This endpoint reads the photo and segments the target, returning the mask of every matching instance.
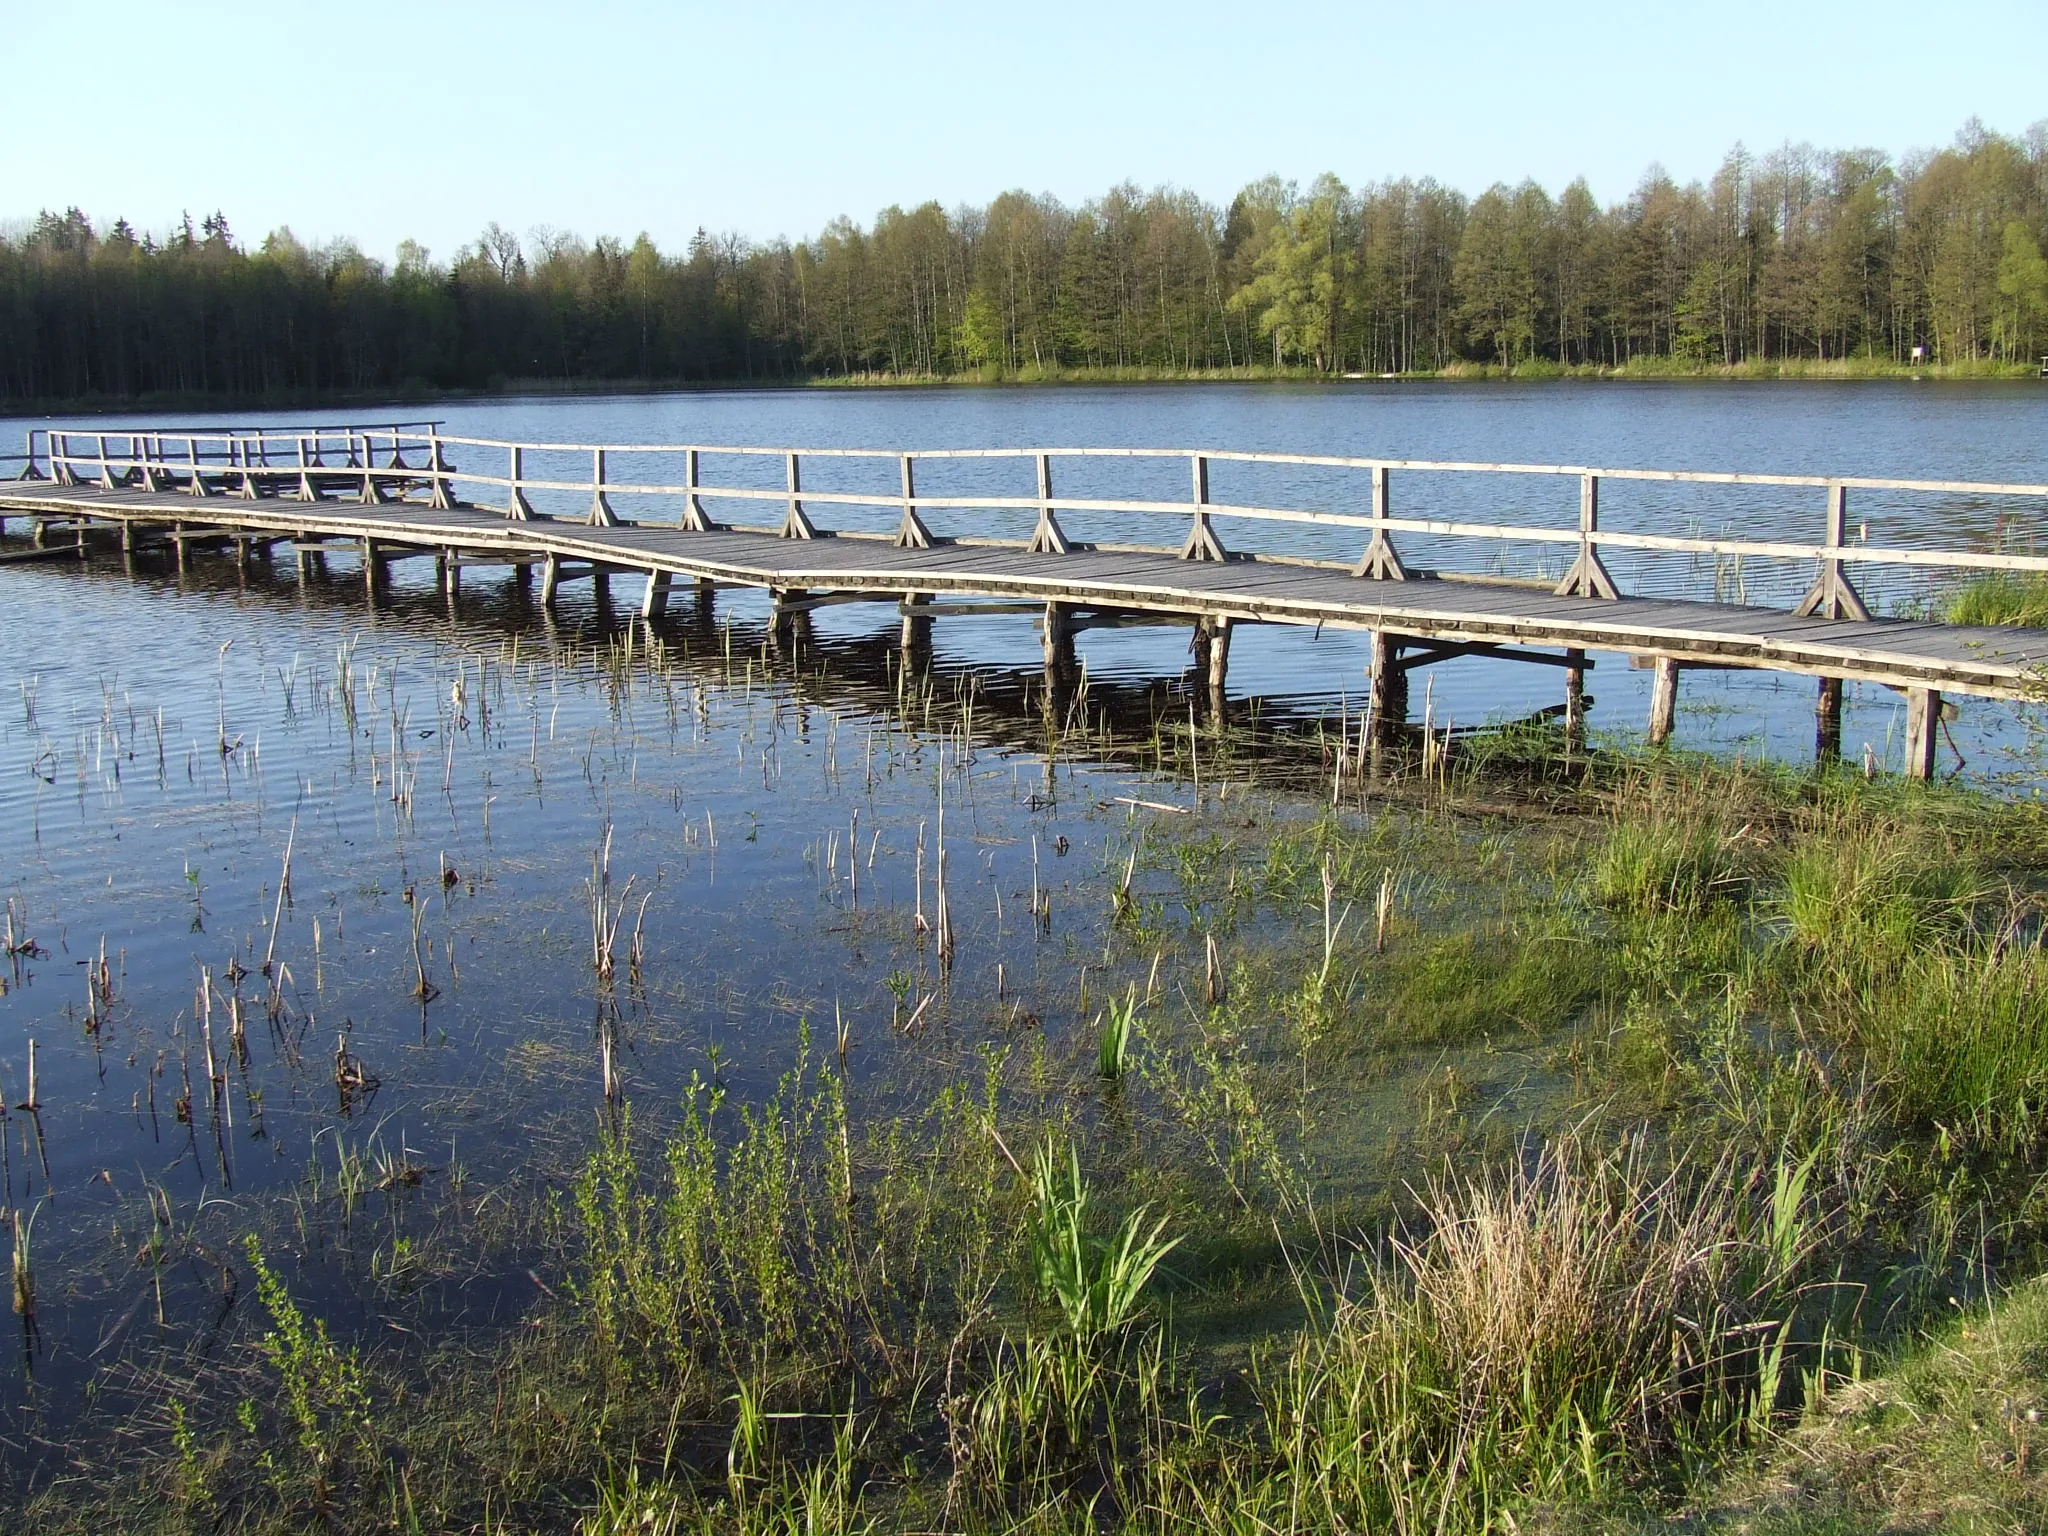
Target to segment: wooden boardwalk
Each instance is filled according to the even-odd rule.
[[[1579,548],[1574,572],[1559,586],[1416,572],[1402,567],[1390,534],[1457,526],[1388,515],[1384,467],[1376,470],[1368,514],[1319,518],[1373,537],[1355,568],[1224,549],[1213,520],[1260,513],[1206,506],[1206,456],[1197,456],[1192,503],[1087,502],[1085,508],[1171,512],[1192,522],[1181,548],[1085,546],[1064,536],[1051,501],[1047,455],[1039,455],[1039,526],[1030,544],[930,536],[905,456],[901,498],[802,492],[794,453],[785,490],[712,489],[699,482],[694,451],[685,485],[625,487],[607,479],[602,449],[589,482],[522,481],[515,450],[508,478],[462,475],[443,456],[457,440],[393,434],[390,459],[363,446],[341,467],[273,467],[274,448],[295,434],[270,433],[260,469],[246,447],[203,460],[194,441],[167,455],[130,438],[111,456],[98,433],[93,454],[71,455],[56,434],[36,467],[53,477],[0,482],[0,518],[28,518],[41,546],[79,547],[97,529],[118,536],[123,548],[158,539],[175,548],[293,544],[303,567],[330,549],[355,550],[374,600],[387,560],[420,553],[434,558],[451,593],[466,565],[513,565],[540,572],[544,602],[575,575],[645,574],[644,616],[659,620],[676,581],[742,584],[772,592],[779,620],[837,601],[896,601],[908,644],[917,625],[963,608],[931,599],[970,599],[965,611],[1024,609],[1042,614],[1049,667],[1078,625],[1143,615],[1192,623],[1219,701],[1232,626],[1249,622],[1342,627],[1374,633],[1373,706],[1383,726],[1405,719],[1406,673],[1451,656],[1477,654],[1548,663],[1566,670],[1566,710],[1576,709],[1589,649],[1644,658],[1657,670],[1651,736],[1668,735],[1679,670],[1699,666],[1759,668],[1817,676],[1820,684],[1818,738],[1822,751],[1838,745],[1840,682],[1848,678],[1902,689],[1910,702],[1908,772],[1929,772],[1942,692],[2015,699],[2035,694],[2048,659],[2048,632],[1869,617],[1842,567],[1868,553],[1841,548],[1841,492],[1829,489],[1833,537],[1807,546],[1670,538],[1672,545],[1727,545],[1812,555],[1818,574],[1803,613],[1716,602],[1619,594],[1598,559],[1601,544],[1647,541],[1599,532],[1590,477],[1579,530],[1514,530]],[[813,511],[833,502],[903,507],[895,534],[818,528]],[[611,492],[659,490],[687,496],[679,522],[624,522],[608,505]],[[715,524],[701,501],[715,495],[788,504],[780,529]],[[1904,551],[1912,563],[2005,570],[2048,568],[2029,556]],[[593,512],[582,522],[534,513],[524,492],[533,488],[591,494]],[[505,506],[477,506],[458,491],[472,477],[503,488]],[[944,503],[1019,507],[1019,498]],[[1976,488],[2032,496],[2048,487]]]

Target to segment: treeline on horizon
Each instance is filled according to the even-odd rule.
[[[1350,187],[1328,175],[1304,189],[1269,177],[1217,208],[1185,190],[1120,187],[1075,209],[1051,197],[1008,192],[983,208],[889,207],[867,228],[843,218],[797,244],[698,233],[682,252],[537,228],[523,240],[495,224],[444,264],[408,241],[388,267],[345,241],[309,248],[283,228],[251,245],[218,213],[161,239],[51,211],[0,244],[0,401],[489,389],[517,381],[766,382],[853,376],[1053,377],[1081,371],[1394,373],[1461,367],[1699,367],[1858,359],[1962,365],[2022,361],[2048,349],[2048,122],[2015,139],[1970,123],[1949,148],[1905,156],[1792,147],[1758,158],[1737,147],[1708,182],[1680,185],[1654,168],[1624,202],[1602,208],[1581,179],[1555,195],[1530,181],[1469,197],[1424,177]]]

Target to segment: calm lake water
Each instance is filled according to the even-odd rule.
[[[805,1022],[823,1051],[846,1023],[857,1090],[881,1106],[1027,1032],[1065,1040],[1086,1023],[1076,975],[1105,950],[1104,872],[1132,843],[1128,796],[1187,800],[1175,744],[1146,759],[1146,732],[1184,717],[1187,634],[1173,629],[1090,631],[1080,638],[1092,703],[1124,725],[1143,761],[1048,760],[1029,696],[1040,644],[1027,617],[940,623],[929,693],[893,669],[894,610],[849,605],[816,615],[817,649],[797,669],[767,651],[762,598],[727,592],[658,654],[582,587],[551,621],[507,578],[475,572],[452,614],[422,568],[399,567],[390,602],[371,613],[352,572],[302,587],[290,574],[201,555],[182,579],[164,561],[25,564],[0,570],[0,881],[18,954],[0,960],[1,1205],[32,1219],[39,1307],[5,1380],[0,1456],[17,1469],[40,1461],[94,1382],[132,1385],[124,1360],[203,1361],[248,1310],[234,1245],[253,1228],[295,1253],[294,1286],[359,1336],[502,1324],[536,1299],[512,1221],[490,1265],[455,1274],[411,1257],[450,1237],[431,1191],[457,1182],[554,1185],[581,1158],[604,1097],[605,1054],[636,1111],[657,1122],[696,1071],[757,1093],[789,1065]],[[2048,480],[2048,388],[1798,384],[1586,384],[741,393],[468,403],[438,408],[449,433],[535,440],[846,446],[1191,446],[1426,458],[2031,481]],[[1251,628],[1234,645],[1230,691],[1276,723],[1350,714],[1365,690],[1363,636]],[[1679,744],[1801,758],[1812,746],[1811,681],[1708,672],[1685,677]],[[1431,669],[1435,717],[1469,723],[1521,716],[1558,699],[1551,670],[1466,660]],[[2031,545],[2040,510],[1874,505],[1872,537],[1964,536]],[[2009,707],[1965,701],[1953,738],[1970,769],[2031,793],[2026,734]],[[1850,689],[1843,748],[1897,761],[1903,711],[1884,689]],[[1649,677],[1596,655],[1594,728],[1640,731]],[[960,961],[943,988],[916,914],[931,907],[942,814]],[[607,843],[620,976],[608,997],[591,970],[593,863]],[[1754,509],[1628,505],[1612,513],[1756,526]],[[335,1215],[332,1187],[354,1171],[390,1188]],[[1495,511],[1567,517],[1568,481],[1518,503]],[[1500,492],[1467,484],[1427,492],[1463,511]],[[1033,888],[1052,895],[1049,933],[1027,915]],[[33,1039],[40,1113],[23,1113]]]

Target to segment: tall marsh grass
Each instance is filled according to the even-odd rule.
[[[1948,595],[1942,614],[1949,623],[1968,625],[2008,625],[2035,628],[2048,627],[2048,578],[2035,573],[1990,573],[1975,578]]]

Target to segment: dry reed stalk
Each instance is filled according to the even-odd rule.
[[[12,1273],[13,1309],[16,1314],[28,1319],[33,1319],[35,1308],[35,1288],[31,1264],[30,1243],[34,1217],[25,1228],[18,1208],[11,1212],[13,1240]]]

